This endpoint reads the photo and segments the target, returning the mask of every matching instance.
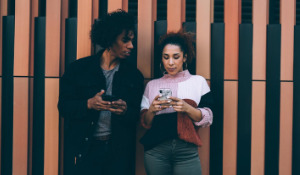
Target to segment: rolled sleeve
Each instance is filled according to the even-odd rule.
[[[202,115],[202,120],[198,122],[194,122],[194,125],[200,127],[207,127],[211,125],[213,121],[213,114],[210,108],[203,107],[205,108],[197,108],[201,111]]]

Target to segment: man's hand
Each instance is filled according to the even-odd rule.
[[[103,101],[102,99],[102,95],[103,95],[105,91],[104,90],[100,90],[102,91],[98,93],[93,97],[89,99],[88,98],[87,105],[88,109],[93,109],[99,111],[103,111],[108,110],[112,107],[111,102],[107,101]]]
[[[111,107],[110,106],[109,111],[111,111],[111,112],[116,114],[119,115],[125,114],[125,113],[127,110],[127,103],[124,101],[120,99],[116,101],[113,101]]]

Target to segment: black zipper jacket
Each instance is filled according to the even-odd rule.
[[[98,54],[77,60],[75,62],[71,63],[60,80],[60,90],[58,106],[60,117],[64,118],[63,143],[64,147],[63,151],[64,155],[64,174],[71,174],[77,164],[83,163],[91,142],[99,116],[99,111],[87,109],[87,100],[92,97],[102,89],[106,90],[106,81],[104,76],[100,67],[100,58],[103,52],[102,50]],[[135,159],[136,129],[136,124],[139,119],[140,105],[144,88],[144,80],[143,76],[138,69],[129,64],[126,60],[121,60],[119,70],[114,74],[112,94],[113,95],[127,102],[127,112],[123,115],[116,115],[112,113],[111,120],[112,149],[113,151],[112,156],[118,157],[118,159],[123,166],[130,166],[132,173],[134,173]]]

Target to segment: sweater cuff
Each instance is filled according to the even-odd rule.
[[[204,108],[206,107],[202,108],[197,108],[201,111],[202,115],[202,120],[198,122],[194,122],[194,125],[200,127],[207,127],[211,125],[213,120],[213,115],[212,111],[208,108]]]

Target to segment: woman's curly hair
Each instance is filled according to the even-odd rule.
[[[97,21],[92,25],[92,29],[90,35],[93,44],[99,45],[103,48],[109,48],[115,42],[117,37],[125,30],[127,34],[130,31],[134,31],[135,29],[135,22],[134,17],[130,14],[120,9],[119,9],[115,11],[107,14],[106,16],[101,19]]]
[[[194,49],[195,43],[194,35],[195,34],[186,32],[182,29],[177,32],[170,32],[164,35],[160,38],[159,45],[159,53],[160,58],[162,58],[162,54],[164,47],[168,44],[176,45],[179,46],[184,55],[188,56],[187,57],[187,63],[191,63],[191,62],[195,57],[195,47]]]

